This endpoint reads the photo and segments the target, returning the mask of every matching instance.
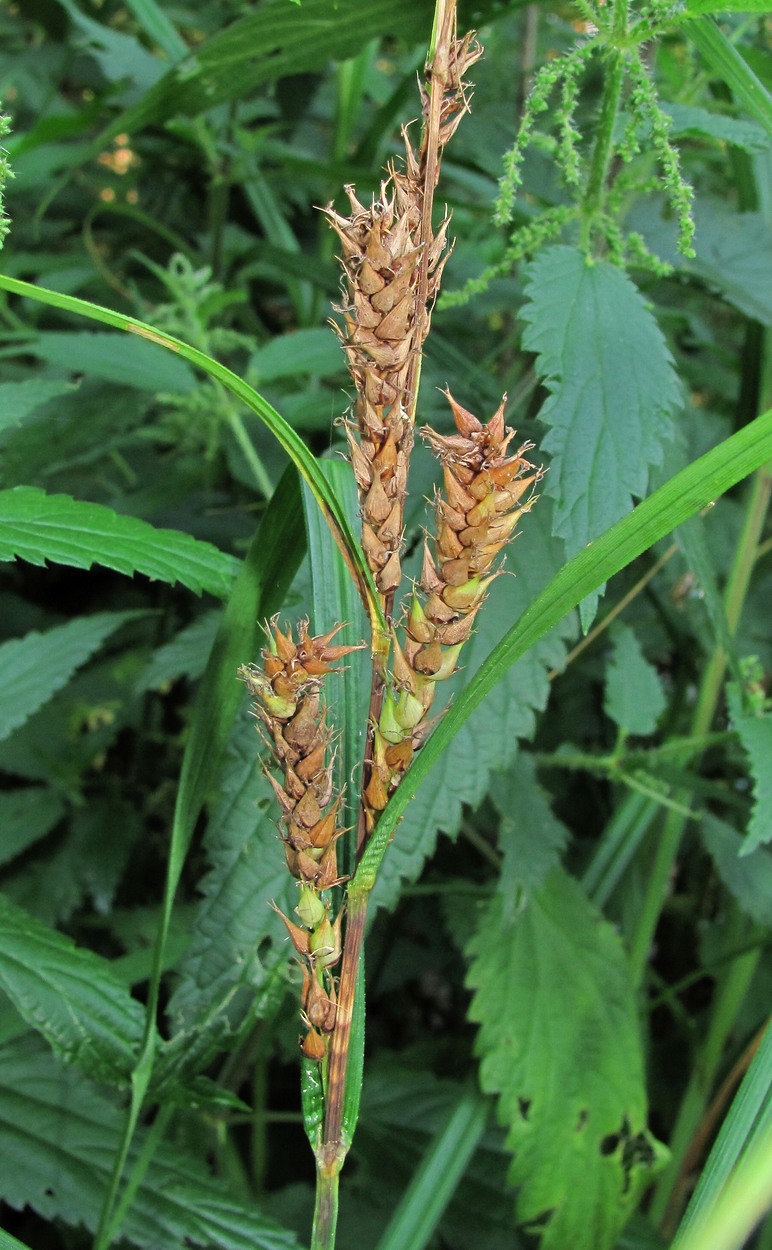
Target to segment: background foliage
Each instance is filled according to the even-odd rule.
[[[139,1246],[288,1247],[305,1244],[313,1191],[297,1096],[296,972],[269,899],[292,906],[271,796],[234,670],[261,647],[258,619],[311,612],[318,633],[346,619],[346,642],[366,636],[366,619],[315,502],[267,427],[216,377],[143,337],[113,333],[4,290],[0,295],[0,779],[0,1112],[2,1227],[33,1250],[88,1245],[122,1151],[132,1180],[120,1235]],[[768,467],[753,478],[644,554],[516,660],[465,722],[408,804],[378,879],[368,950],[367,1065],[360,1124],[345,1178],[338,1245],[349,1247],[667,1246],[768,1016],[772,906]],[[633,9],[624,47],[610,24],[621,6],[481,3],[461,10],[486,45],[472,107],[445,159],[440,195],[453,207],[455,244],[424,361],[419,419],[447,428],[440,385],[486,420],[507,390],[510,418],[550,470],[468,649],[455,697],[564,564],[673,474],[772,404],[772,77],[768,16],[732,10],[716,26],[706,3]],[[339,295],[333,236],[316,207],[337,199],[346,181],[373,193],[409,119],[433,14],[425,0],[180,3],[21,0],[0,10],[0,98],[11,119],[4,274],[116,309],[213,356],[253,385],[321,460],[335,509],[355,523],[355,493],[339,455],[348,376],[326,317]],[[366,705],[367,660],[355,655],[333,695],[343,778],[355,767]],[[416,447],[406,536],[415,571],[435,468]],[[763,1124],[772,1069],[767,1038],[749,1084]],[[605,126],[616,65],[621,78],[611,125]],[[752,1121],[726,1150],[753,1145]],[[772,1246],[769,1220],[755,1245]]]

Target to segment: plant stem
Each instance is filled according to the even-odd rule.
[[[369,896],[369,891],[349,889],[348,910],[338,995],[336,1023],[330,1042],[325,1108],[324,1138],[321,1150],[320,1165],[322,1172],[332,1171],[336,1164],[339,1171],[347,1151],[348,1143],[344,1142],[342,1130],[346,1077],[354,1002],[360,957],[363,943]]]
[[[317,1171],[316,1197],[310,1250],[334,1250],[338,1208],[338,1193],[339,1167],[330,1172],[320,1166]]]
[[[609,63],[605,77],[600,114],[590,170],[582,205],[582,219],[581,242],[584,249],[589,250],[592,238],[593,227],[603,209],[606,181],[613,151],[614,130],[620,103],[624,75],[626,54],[618,47],[609,48]],[[614,36],[623,37],[626,32],[627,20],[627,0],[616,0],[614,11]]]

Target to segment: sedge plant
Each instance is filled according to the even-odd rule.
[[[764,901],[741,865],[766,881],[765,825],[754,808],[740,855],[725,787],[697,766],[713,750],[736,772],[741,748],[762,794],[769,711],[763,668],[738,656],[735,642],[755,563],[763,557],[772,452],[768,342],[749,336],[760,381],[746,423],[647,492],[681,396],[667,344],[627,270],[664,283],[681,262],[624,220],[629,203],[659,199],[686,264],[696,260],[692,192],[673,133],[680,116],[659,102],[650,49],[683,29],[753,122],[681,104],[681,127],[747,145],[739,182],[747,231],[769,210],[759,155],[771,112],[765,88],[716,24],[669,4],[585,3],[558,52],[522,69],[531,80],[498,190],[495,235],[478,248],[479,271],[445,306],[485,292],[529,259],[518,305],[534,370],[546,387],[544,440],[518,442],[483,367],[443,378],[445,425],[419,384],[454,230],[440,179],[473,121],[471,74],[483,51],[474,34],[458,34],[454,0],[438,0],[415,119],[370,194],[353,186],[318,215],[322,258],[336,251],[342,279],[334,326],[354,399],[341,423],[349,465],[324,463],[246,376],[214,359],[219,350],[246,351],[249,314],[237,332],[212,329],[223,309],[248,301],[224,283],[228,249],[240,245],[225,216],[237,174],[268,245],[248,266],[271,266],[280,250],[292,315],[305,332],[321,309],[260,157],[281,149],[238,115],[239,70],[278,73],[290,46],[312,65],[328,34],[340,54],[335,168],[353,147],[349,119],[364,74],[380,72],[371,46],[379,6],[268,3],[192,53],[158,5],[128,6],[172,66],[99,137],[99,163],[117,177],[134,166],[129,136],[164,110],[213,100],[179,129],[207,169],[211,252],[203,266],[188,238],[146,215],[141,223],[179,253],[168,266],[140,252],[134,258],[171,300],[144,320],[69,294],[67,274],[49,290],[10,272],[0,278],[8,340],[25,345],[27,309],[39,305],[125,332],[126,355],[150,371],[164,349],[167,414],[140,425],[137,446],[176,450],[214,481],[226,437],[236,474],[265,504],[243,560],[205,541],[88,499],[18,483],[0,492],[2,558],[106,568],[218,596],[227,606],[209,628],[199,694],[179,740],[182,759],[153,941],[123,964],[67,938],[14,887],[0,901],[0,977],[12,1014],[2,1091],[28,1110],[3,1119],[8,1139],[36,1133],[36,1167],[8,1179],[6,1201],[89,1227],[97,1250],[115,1243],[295,1247],[297,1238],[261,1209],[268,1128],[241,1098],[250,1062],[257,1107],[271,1031],[292,984],[292,1063],[300,1062],[302,1121],[316,1163],[312,1250],[336,1245],[339,1176],[353,1145],[361,1105],[366,1004],[363,946],[374,903],[400,853],[426,857],[437,823],[456,824],[499,883],[451,882],[441,921],[468,994],[460,1014],[475,1027],[483,1094],[495,1097],[506,1140],[489,1129],[486,1099],[466,1086],[434,1133],[379,1247],[426,1246],[478,1146],[517,1189],[517,1229],[549,1250],[610,1248],[641,1200],[666,1239],[675,1234],[700,1152],[746,1066],[751,1070],[727,1123],[746,1134],[729,1147],[724,1133],[682,1237],[708,1244],[712,1202],[727,1247],[733,1202],[747,1205],[736,1225],[746,1235],[769,1193],[768,1138],[759,1127],[769,1093],[769,1046],[759,1022],[728,1083],[710,1095],[763,951]],[[732,897],[709,1027],[672,1126],[670,1157],[649,1131],[640,1022],[645,981],[678,1018],[677,987],[658,984],[654,943],[690,821],[701,822],[705,846]],[[714,644],[695,691],[673,693],[668,739],[652,741],[665,702],[658,676],[620,613],[644,600],[677,549],[667,548],[572,652],[565,621],[577,606],[588,629],[605,583],[751,473],[755,474],[722,599],[694,529],[682,541],[706,593]],[[33,779],[18,802],[32,829],[43,740],[23,728],[46,704],[40,674],[62,685],[120,630],[142,630],[135,607],[82,616],[1,644],[9,685],[2,734],[21,729],[21,750],[0,762]],[[524,737],[557,672],[600,640],[611,639],[604,709],[619,732],[606,751],[542,737],[538,751],[514,762],[496,739]],[[322,624],[292,586],[302,547],[326,528],[342,554],[346,593],[360,598],[362,636],[345,634],[346,614]],[[615,802],[577,876],[561,867],[567,782],[576,773],[605,786]],[[498,812],[498,843],[447,803],[430,828],[410,822],[426,783],[453,792],[447,760],[478,799]],[[215,864],[187,952],[176,911],[204,809],[215,812],[206,852]],[[56,1164],[83,1202],[35,1183],[53,1157],[35,1118],[49,1088],[60,1112],[70,1097],[78,1115],[57,1119]],[[417,442],[433,456],[438,482],[418,552],[405,550],[411,502],[422,491]],[[69,737],[104,735],[91,772],[102,771],[119,700],[70,712]],[[335,716],[336,691],[366,652],[370,692],[360,725]],[[64,749],[55,773],[99,882],[100,861],[81,815],[90,791],[67,775]],[[246,911],[248,936],[223,960],[218,891],[224,892],[227,927]],[[559,178],[537,212],[527,166],[535,153]],[[93,211],[83,228],[97,269],[111,273]],[[497,595],[515,585],[517,609],[490,637]],[[245,685],[259,736],[238,734]],[[120,440],[110,444],[109,466],[132,481]],[[250,835],[229,842],[243,791]],[[505,687],[500,701],[485,734],[476,711]],[[252,1130],[253,1175],[247,1176],[238,1132]],[[95,29],[74,4],[66,12],[98,49]],[[245,895],[254,870],[277,903]],[[178,661],[160,646],[154,688]],[[656,604],[670,638],[678,634],[677,610]],[[474,674],[448,702],[448,683],[469,664]],[[217,1187],[201,1159],[209,1153],[231,1188]],[[65,390],[43,377],[44,398],[66,404]],[[8,404],[33,402],[14,374]],[[186,392],[189,365],[206,374],[206,385]],[[273,921],[281,935],[266,954],[260,937]],[[556,783],[549,797],[535,781],[535,765]],[[742,1199],[745,1141],[753,1195]],[[412,31],[422,15],[402,4],[399,15]],[[195,1157],[190,1141],[204,1125],[208,1146]],[[729,721],[717,724],[726,672]],[[400,1145],[410,1140],[406,1103],[403,1098]],[[376,125],[351,162],[379,142]],[[135,222],[139,208],[103,200]],[[273,444],[291,460],[280,480]],[[696,94],[706,83],[695,70],[685,90]],[[597,113],[584,103],[598,75]],[[97,818],[119,820],[119,798]],[[137,74],[151,72],[136,41]],[[299,480],[308,490],[304,535]],[[147,983],[139,1003],[126,983]]]

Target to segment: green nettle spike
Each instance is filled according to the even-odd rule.
[[[3,245],[4,240],[10,229],[10,219],[5,212],[5,204],[4,193],[7,180],[13,176],[3,150],[0,146],[0,249]],[[0,139],[10,133],[10,122],[7,116],[0,114]]]

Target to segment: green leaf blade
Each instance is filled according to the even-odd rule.
[[[24,1020],[42,1034],[61,1059],[77,1065],[92,1077],[119,1084],[127,1082],[142,1037],[144,1017],[142,1007],[112,973],[108,962],[87,950],[75,947],[71,940],[38,921],[0,896],[0,985]]]
[[[6,738],[44,705],[98,649],[107,638],[121,626],[139,615],[135,610],[80,617],[44,632],[32,631],[22,638],[9,640],[0,646],[0,742]]]
[[[631,628],[621,623],[616,623],[612,630],[613,648],[612,656],[606,672],[606,690],[604,710],[620,729],[635,735],[651,735],[666,705],[664,692],[656,670],[646,660],[637,637]]]
[[[554,532],[564,538],[571,556],[632,508],[632,497],[646,494],[649,466],[662,462],[663,443],[672,433],[672,418],[680,399],[680,388],[667,345],[650,311],[630,279],[607,261],[590,265],[581,250],[564,246],[550,247],[529,267],[526,292],[529,301],[519,314],[526,323],[522,346],[537,354],[537,370],[551,394],[538,415],[551,429],[541,446],[554,457],[543,489],[556,501]]]
[[[210,544],[178,531],[156,528],[141,519],[121,515],[100,504],[76,500],[66,495],[49,495],[35,487],[20,486],[0,492],[0,560],[22,559],[41,567],[49,561],[84,569],[100,564],[127,575],[138,573],[172,584],[179,583],[199,594],[205,591],[223,599],[228,593],[239,562]]]
[[[570,877],[556,869],[509,926],[503,920],[503,902],[498,896],[488,905],[469,948],[473,960],[467,980],[475,993],[469,1015],[479,1026],[482,1088],[499,1096],[499,1115],[508,1132],[507,1143],[515,1156],[508,1176],[518,1187],[517,1212],[520,1223],[542,1229],[542,1250],[605,1250],[612,1246],[651,1170],[655,1155],[646,1133],[645,1084],[635,1002],[620,942]]]

